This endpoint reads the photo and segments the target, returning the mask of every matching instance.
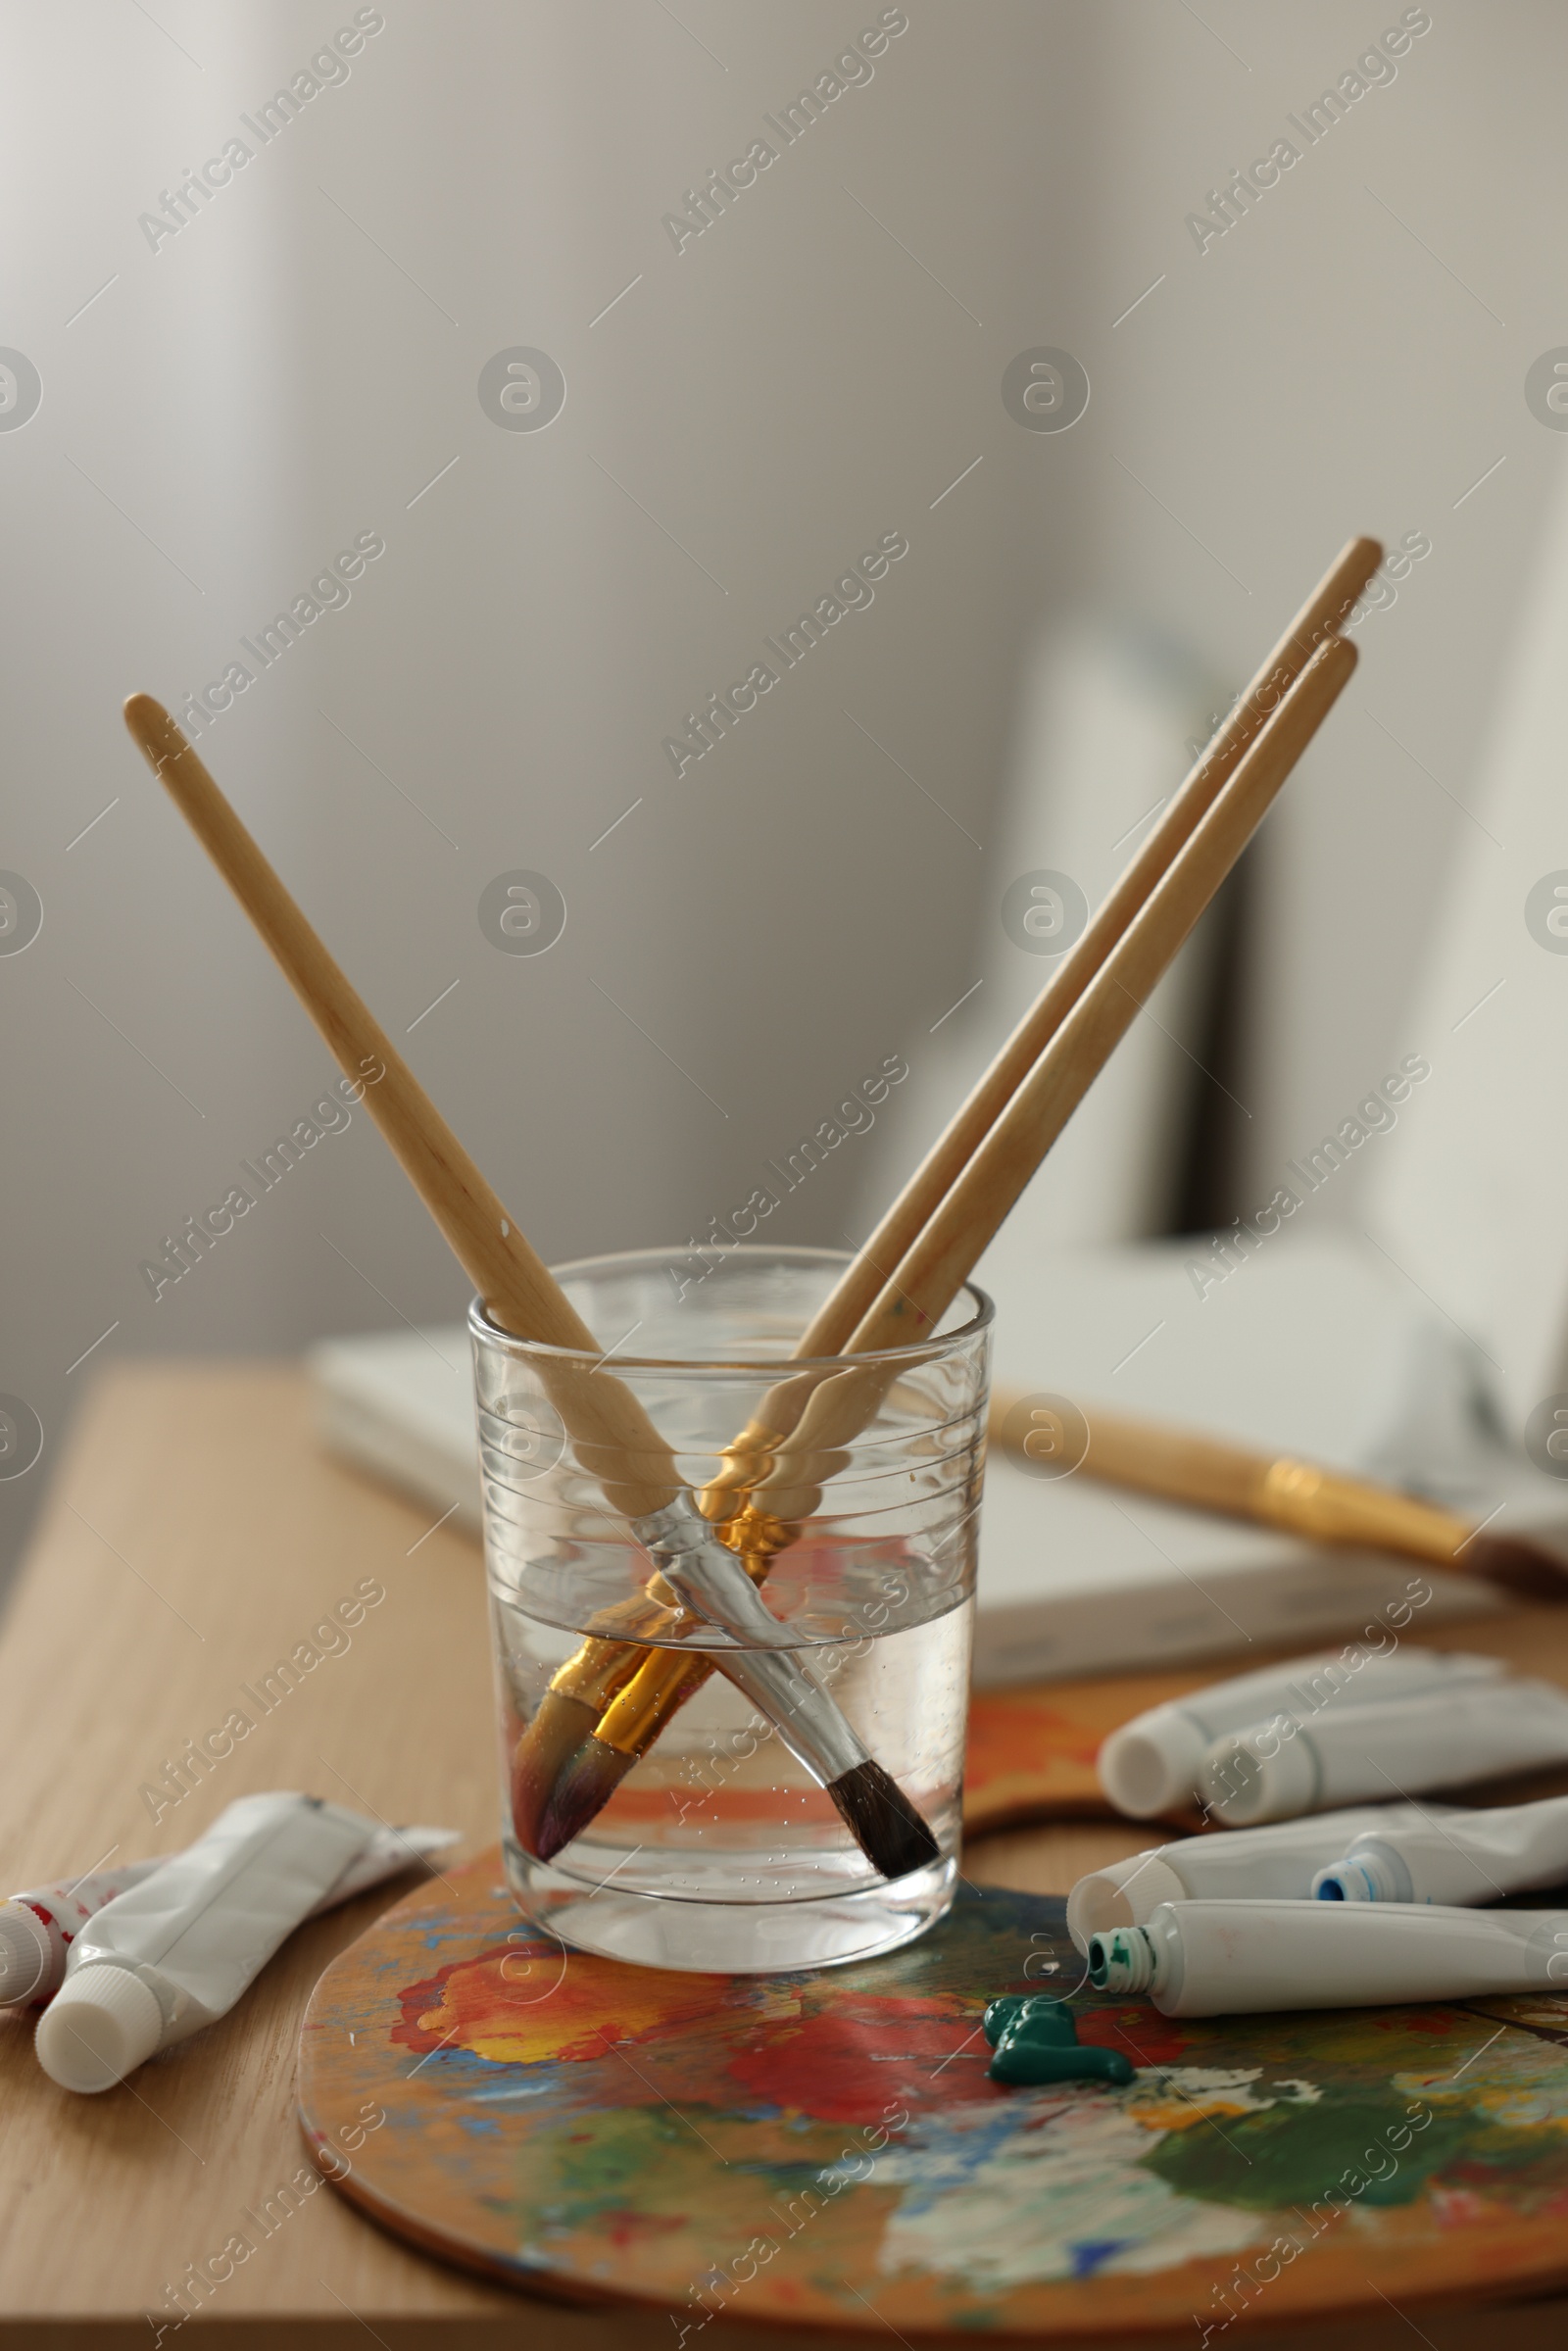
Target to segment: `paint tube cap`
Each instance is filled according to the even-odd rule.
[[[157,2051],[162,2037],[163,2018],[159,2002],[149,1986],[123,1967],[100,1962],[72,1975],[40,2020],[35,2036],[35,2050],[45,2073],[60,2086],[86,2095],[115,2086]]]
[[[46,1929],[25,1903],[10,1901],[0,1905],[0,2007],[24,2004],[34,1996],[47,1976],[53,1954]]]
[[[1197,1789],[1208,1741],[1200,1728],[1175,1706],[1157,1708],[1113,1732],[1099,1749],[1095,1768],[1103,1791],[1120,1812],[1134,1818],[1152,1818],[1191,1799]]]
[[[1213,1742],[1204,1759],[1199,1791],[1210,1809],[1229,1828],[1245,1828],[1298,1816],[1312,1809],[1318,1798],[1320,1772],[1309,1740],[1293,1722],[1283,1735],[1283,1719],[1225,1736]]]
[[[1070,1937],[1078,1951],[1087,1955],[1092,1935],[1121,1927],[1144,1924],[1158,1904],[1189,1899],[1188,1891],[1174,1868],[1154,1853],[1146,1853],[1109,1865],[1077,1881],[1067,1897],[1066,1922]]]

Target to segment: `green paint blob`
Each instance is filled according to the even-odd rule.
[[[1052,1995],[1003,1995],[987,2005],[982,2028],[995,2052],[988,2072],[991,2079],[1011,2087],[1076,2081],[1126,2083],[1134,2079],[1135,2069],[1122,2052],[1078,2044],[1075,2017],[1068,2004]]]
[[[1086,2082],[1124,2084],[1133,2081],[1136,2071],[1129,2059],[1119,2051],[1094,2046],[1045,2045],[1007,2033],[999,2044],[988,2071],[990,2078],[1007,2086],[1032,2086],[1068,2082]]]
[[[987,2004],[982,2027],[987,2040],[995,2049],[1005,2035],[1027,2025],[1031,2040],[1051,2045],[1072,2047],[1078,2038],[1072,2013],[1067,2005],[1052,1995],[1004,1995]]]
[[[1028,2004],[1004,2032],[1003,2040],[1014,2045],[1071,2050],[1078,2045],[1075,2022],[1070,2012],[1058,2002]]]

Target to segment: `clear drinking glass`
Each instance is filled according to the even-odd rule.
[[[605,1498],[619,1457],[579,1461],[542,1375],[598,1361],[514,1340],[471,1308],[494,1653],[500,1701],[506,1873],[522,1911],[572,1946],[642,1964],[688,1970],[770,1971],[857,1960],[895,1948],[926,1931],[951,1905],[956,1879],[993,1304],[971,1286],[928,1340],[880,1357],[889,1375],[874,1419],[831,1457],[816,1506],[773,1558],[759,1590],[781,1633],[760,1643],[805,1668],[930,1828],[937,1857],[890,1881],[874,1868],[819,1780],[721,1667],[726,1654],[744,1671],[748,1643],[689,1613],[664,1611],[657,1633],[623,1641],[624,1623],[653,1613],[643,1595],[658,1564]],[[581,1261],[556,1270],[569,1300],[612,1354],[604,1365],[642,1400],[692,1494],[702,1494],[776,1381],[812,1367],[789,1361],[791,1347],[847,1262],[837,1251],[752,1246],[711,1260],[646,1250]],[[615,1672],[668,1672],[655,1648],[710,1669],[631,1766],[609,1754],[621,1777],[600,1811],[545,1861],[526,1848],[518,1825],[539,1844],[537,1740],[567,1721],[574,1759],[604,1757],[598,1705],[564,1710],[549,1686],[583,1653],[584,1636],[615,1639]]]

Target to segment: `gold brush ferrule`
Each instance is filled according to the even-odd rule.
[[[688,1629],[691,1622],[678,1595],[657,1572],[641,1591],[596,1613],[594,1630],[587,1633],[579,1648],[555,1673],[548,1688],[558,1695],[576,1698],[598,1710],[636,1670],[647,1653],[646,1642],[655,1635],[674,1636]]]
[[[720,1542],[740,1556],[750,1576],[758,1583],[764,1579],[775,1555],[796,1541],[798,1530],[777,1516],[760,1508],[749,1500],[737,1513],[714,1528]]]
[[[593,1734],[595,1740],[626,1756],[639,1757],[654,1742],[668,1715],[709,1677],[713,1668],[710,1659],[658,1649],[644,1656],[636,1671],[607,1708]]]
[[[1472,1530],[1454,1515],[1409,1494],[1327,1472],[1307,1464],[1282,1458],[1271,1464],[1259,1490],[1259,1515],[1279,1527],[1321,1541],[1398,1552],[1450,1565]]]
[[[590,1637],[557,1671],[549,1683],[549,1693],[574,1699],[599,1713],[637,1672],[648,1654],[639,1646]]]

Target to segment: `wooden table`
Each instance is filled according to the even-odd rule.
[[[310,1437],[303,1377],[291,1367],[125,1366],[100,1380],[58,1475],[0,1639],[0,1705],[8,1777],[3,1879],[12,1886],[186,1843],[228,1799],[254,1789],[300,1787],[393,1821],[447,1822],[479,1845],[497,1835],[498,1783],[480,1555],[471,1542],[324,1457]],[[50,2085],[31,2056],[29,2017],[0,2015],[0,2343],[156,2349],[158,2314],[186,2265],[204,2260],[305,2161],[294,2113],[294,2050],[303,2005],[319,1971],[400,1889],[370,1895],[295,1935],[232,2015],[101,2098],[74,2099]],[[523,2341],[541,2351],[607,2351],[675,2343],[662,2313],[563,2308],[473,2282],[378,2232],[323,2186],[237,2270],[198,2322],[236,2345],[464,2351]],[[258,1711],[244,1696],[363,1578],[385,1587],[342,1654],[321,1658],[207,1778],[177,1802],[168,1767],[234,1707]],[[1445,2317],[1270,2334],[1279,2347],[1496,2344],[1523,2351],[1563,2342],[1568,2305]],[[965,1860],[973,1879],[1062,1891],[1083,1869],[1149,1841],[1137,1829],[1087,1824],[985,1839]],[[1432,1638],[1493,1650],[1568,1684],[1568,1616],[1521,1611]],[[714,2322],[704,2351],[784,2342],[777,2333]]]

